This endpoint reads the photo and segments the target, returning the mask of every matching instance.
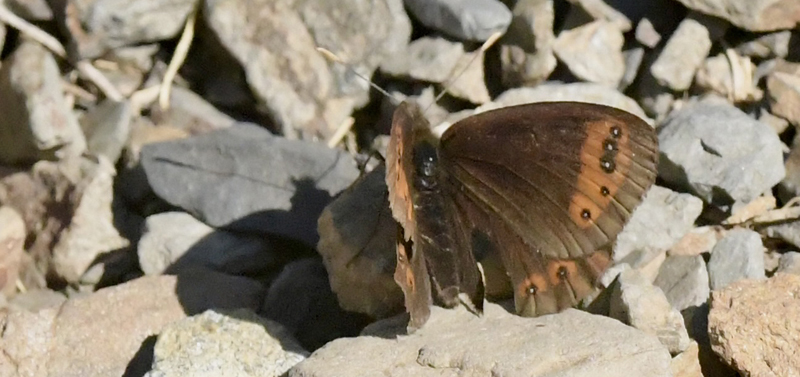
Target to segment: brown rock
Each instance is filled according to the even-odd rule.
[[[70,300],[57,308],[46,309],[33,313],[22,310],[14,310],[7,314],[0,344],[0,354],[4,355],[15,365],[20,376],[88,376],[121,376],[130,368],[149,369],[151,364],[135,365],[134,355],[141,352],[145,355],[153,344],[146,339],[159,333],[168,324],[209,308],[248,308],[255,311],[265,290],[259,283],[243,278],[229,276],[202,270],[176,276],[146,277],[113,287],[100,290],[90,295]],[[0,313],[0,324],[4,320]]]
[[[26,236],[25,224],[22,218],[13,208],[3,205],[0,209],[0,293],[5,294],[7,298],[13,296],[16,291],[16,283],[19,277],[24,249],[24,243]]]
[[[703,375],[699,359],[699,348],[697,343],[693,341],[687,349],[673,358],[670,367],[673,377],[703,377]]]
[[[751,31],[769,31],[795,28],[800,21],[800,3],[795,0],[678,0],[689,8],[722,18],[741,28]]]
[[[769,93],[770,107],[772,113],[785,119],[796,126],[800,126],[800,76],[782,72],[775,72],[767,77],[767,88]]]
[[[778,273],[771,279],[764,281],[745,280],[734,283],[722,290],[713,292],[708,327],[712,348],[726,362],[744,375],[755,376],[800,376],[800,320],[800,275]]]

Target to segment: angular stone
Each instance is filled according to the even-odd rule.
[[[779,266],[776,272],[779,273],[790,273],[800,275],[800,252],[788,252],[780,256],[779,262]]]
[[[661,36],[655,29],[651,21],[646,18],[642,18],[639,22],[636,27],[635,32],[635,37],[638,42],[652,49],[656,47],[661,40]]]
[[[80,120],[81,125],[88,142],[88,149],[90,153],[103,156],[110,162],[115,163],[121,155],[123,148],[127,141],[130,133],[130,126],[133,113],[129,102],[115,102],[111,100],[105,100],[89,111]]]
[[[23,42],[3,64],[0,70],[0,114],[4,114],[0,119],[0,162],[11,165],[29,163],[44,159],[52,160],[81,155],[86,149],[86,140],[74,115],[68,107],[63,91],[58,65],[50,52],[36,42]]]
[[[153,353],[153,368],[144,376],[149,377],[209,376],[281,376],[293,366],[307,357],[309,353],[304,350],[280,324],[260,317],[250,311],[241,309],[234,311],[210,310],[198,315],[175,322],[167,326],[158,336]]]
[[[796,126],[800,126],[800,75],[794,75],[782,72],[775,72],[767,77],[767,86],[770,103],[770,109],[772,113],[785,119]]]
[[[664,293],[667,299],[675,310],[682,311],[690,307],[694,307],[699,306],[707,302],[710,292],[709,277],[706,264],[701,255],[694,256],[669,256],[661,266],[660,270],[653,284],[660,288]]]
[[[175,86],[170,94],[170,107],[164,111],[156,103],[151,108],[151,116],[155,123],[161,126],[168,126],[183,130],[195,135],[204,133],[219,129],[229,128],[237,122],[234,119],[217,109],[202,97],[188,89]]]
[[[689,8],[722,18],[743,29],[758,32],[795,28],[800,21],[800,4],[794,0],[677,0]]]
[[[736,229],[731,231],[717,243],[711,253],[711,257],[708,264],[710,286],[712,290],[719,290],[737,281],[744,279],[752,279],[761,280],[765,279],[764,258],[764,247],[759,234],[751,230],[745,229]]]
[[[570,71],[577,77],[583,80],[611,87],[617,87],[624,74],[625,65],[622,50],[624,39],[620,30],[611,23],[604,21],[597,21],[569,30],[561,32],[555,41],[554,50],[557,57],[566,64]]]
[[[696,342],[693,341],[688,348],[673,358],[671,364],[671,368],[673,377],[704,377],[699,358],[699,348]]]
[[[553,27],[555,14],[553,0],[521,0],[516,2],[512,10],[513,16],[512,21],[502,40],[501,52],[502,80],[505,87],[534,86],[545,80],[556,67],[557,61],[553,52],[553,45],[555,38]]]
[[[421,23],[430,28],[441,31],[458,39],[469,41],[485,41],[493,34],[498,32],[503,33],[511,22],[512,14],[501,1],[491,0],[405,0],[404,3],[409,10]]]
[[[788,55],[790,46],[790,41],[792,37],[792,32],[788,30],[767,34],[759,35],[753,39],[742,43],[736,46],[737,53],[747,56],[766,59],[775,57],[784,58]]]
[[[691,86],[695,73],[709,53],[712,45],[708,29],[699,22],[693,19],[687,18],[682,22],[669,39],[656,60],[650,68],[650,72],[660,85],[666,86],[676,91],[685,91]]]
[[[22,267],[22,259],[25,252],[24,248],[25,240],[27,235],[24,221],[20,214],[12,208],[7,206],[0,206],[0,294],[4,294],[7,297],[11,297],[16,293],[17,287],[17,283]]]
[[[800,328],[800,299],[800,276],[780,273],[765,281],[746,280],[731,284],[723,290],[713,292],[708,327],[712,348],[727,364],[732,366],[743,375],[756,376],[795,376],[800,369]]]
[[[289,377],[377,375],[418,376],[489,375],[506,377],[555,375],[576,377],[589,376],[618,376],[620,369],[638,377],[668,376],[670,360],[668,352],[655,338],[612,319],[575,310],[568,310],[560,314],[534,318],[524,318],[513,315],[496,305],[487,303],[483,317],[476,316],[460,307],[451,311],[434,306],[429,320],[423,328],[408,336],[400,335],[393,331],[384,331],[371,336],[336,339],[290,370]],[[397,331],[398,323],[386,323]],[[405,331],[405,323],[399,323],[400,330]]]
[[[409,77],[415,80],[432,82],[441,84],[452,78],[454,70],[460,59],[464,58],[465,54],[464,45],[458,42],[452,42],[442,37],[432,36],[426,36],[415,40],[409,44],[406,50],[398,52],[395,56],[385,61],[380,67],[383,72],[393,76],[402,76]]]

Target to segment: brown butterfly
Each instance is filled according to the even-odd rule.
[[[526,317],[552,313],[574,306],[594,291],[599,278],[611,262],[610,251],[613,242],[656,177],[657,139],[654,129],[636,116],[615,108],[595,104],[572,102],[543,102],[503,108],[471,116],[454,124],[438,139],[430,132],[430,126],[417,105],[403,101],[394,113],[387,159],[386,179],[392,212],[402,229],[398,231],[396,280],[404,292],[406,307],[411,317],[409,328],[418,328],[426,322],[433,304],[449,307],[463,304],[477,313],[482,311],[485,288],[477,260],[492,254],[501,261],[512,284],[517,313]]]

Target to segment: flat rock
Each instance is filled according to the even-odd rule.
[[[463,43],[451,41],[439,36],[425,36],[411,42],[406,49],[399,51],[391,58],[386,60],[381,66],[381,71],[392,76],[408,77],[415,80],[424,81],[441,84],[452,78],[454,70],[459,61],[465,57],[465,51]]]
[[[712,290],[719,290],[734,282],[744,279],[765,279],[764,258],[764,247],[759,234],[751,230],[743,229],[736,229],[731,231],[715,245],[711,253],[711,257],[708,264],[710,286]]]
[[[630,269],[620,272],[616,283],[612,288],[610,302],[610,316],[644,332],[656,336],[669,350],[673,354],[677,354],[687,349],[690,345],[690,341],[683,317],[669,302],[661,289],[652,285],[639,271]]]
[[[18,374],[28,376],[120,376],[127,372],[147,371],[152,364],[146,359],[152,345],[148,338],[159,333],[170,323],[211,308],[229,309],[242,308],[257,309],[264,292],[262,284],[244,278],[234,277],[208,271],[197,270],[183,275],[146,277],[67,301],[58,307],[41,310],[35,313],[13,310],[7,314],[0,313],[0,322],[5,322],[0,349],[1,353],[16,365]]]
[[[800,4],[793,0],[678,0],[688,8],[722,18],[739,27],[746,30],[760,32],[795,28],[800,21]]]
[[[800,222],[793,221],[791,222],[768,226],[765,230],[768,237],[776,238],[784,241],[796,247],[800,248]]]
[[[152,117],[156,124],[160,126],[166,126],[187,131],[190,134],[195,135],[219,129],[227,128],[233,126],[236,122],[233,118],[222,112],[209,103],[201,96],[188,89],[177,86],[172,89],[170,96],[170,104],[169,108],[165,110],[155,103],[151,107]]]
[[[22,267],[22,259],[25,252],[24,247],[25,241],[27,234],[24,220],[18,212],[9,206],[0,206],[0,294],[10,297],[16,293],[17,287],[17,283]]]
[[[689,194],[678,193],[660,186],[653,186],[646,194],[643,201],[634,211],[629,221],[618,236],[614,249],[614,260],[619,261],[625,261],[628,256],[635,258],[634,252],[654,255],[658,253],[664,253],[692,229],[703,208],[703,204],[701,200]]]
[[[511,22],[512,15],[508,8],[500,1],[492,0],[437,0],[433,1],[423,0],[405,0],[404,2],[409,11],[425,26],[437,30],[461,40],[470,41],[485,41],[493,34],[498,32],[503,33]]]
[[[143,233],[138,243],[137,250],[139,265],[145,274],[154,275],[166,272],[174,274],[182,269],[200,266],[233,275],[246,275],[255,276],[261,274],[278,263],[271,243],[262,236],[242,235],[223,230],[216,230],[184,212],[166,212],[150,216],[145,220]]]
[[[796,126],[800,126],[800,74],[796,75],[783,72],[774,72],[767,77],[767,86],[770,104],[770,109],[772,113],[785,119]]]
[[[202,2],[202,14],[206,23],[228,52],[241,65],[248,85],[260,106],[264,108],[282,134],[290,138],[329,138],[355,108],[365,105],[369,99],[369,85],[350,71],[352,69],[369,78],[383,60],[404,48],[410,39],[411,26],[401,0],[380,0],[376,2],[363,0],[327,1],[290,1],[208,0]],[[316,47],[323,47],[338,55],[347,65],[327,61]]]
[[[110,50],[118,47],[171,39],[177,36],[182,30],[187,18],[198,5],[198,0],[153,0],[129,2],[121,2],[114,0],[88,0],[77,2],[59,0],[53,3],[53,7],[56,19],[69,38],[69,47],[77,54],[75,58],[79,59],[95,58]]]
[[[790,273],[800,275],[800,252],[788,252],[781,255],[778,268],[776,272],[781,273]]]
[[[141,161],[149,183],[156,194],[171,204],[181,208],[210,226],[235,230],[281,235],[315,245],[317,241],[316,223],[321,212],[333,196],[353,182],[359,174],[355,162],[346,152],[327,148],[322,144],[288,139],[274,136],[264,129],[251,124],[238,124],[233,127],[181,140],[148,144],[142,148]]]
[[[44,159],[51,160],[81,155],[86,149],[86,141],[76,118],[68,107],[63,91],[61,76],[58,65],[51,53],[37,42],[23,42],[3,64],[0,73],[0,116],[0,162],[11,165],[29,163]]]
[[[554,49],[556,55],[569,69],[575,76],[583,80],[614,88],[618,86],[624,74],[625,64],[622,49],[625,40],[620,29],[612,23],[605,21],[596,21],[585,25],[561,32],[556,39]]]
[[[741,111],[726,102],[714,100],[706,100],[687,105],[672,113],[659,129],[659,144],[661,155],[658,175],[673,186],[684,187],[705,201],[724,208],[736,202],[748,203],[776,185],[785,176],[781,142],[774,130],[768,126],[751,118]]]
[[[241,309],[233,311],[221,311],[211,310],[170,324],[158,335],[153,354],[153,369],[147,373],[145,377],[216,376],[246,377],[251,376],[279,377],[296,364],[306,358],[308,354],[280,324],[260,317],[247,310]]]
[[[130,129],[131,119],[133,115],[132,108],[128,101],[118,102],[110,100],[105,100],[89,111],[79,120],[88,144],[88,151],[93,154],[103,156],[109,161],[113,163],[118,160],[127,141],[130,133]]]
[[[64,304],[67,298],[64,294],[47,289],[37,289],[18,294],[9,301],[9,308],[20,310],[24,310],[35,313],[45,309],[53,308],[57,308]]]
[[[624,325],[615,320],[571,309],[559,314],[535,318],[525,318],[512,315],[497,305],[486,303],[483,317],[476,316],[461,308],[450,310],[434,307],[429,320],[423,328],[410,335],[392,335],[390,330],[378,336],[366,334],[356,338],[344,338],[333,341],[290,370],[289,376],[298,377],[368,375],[440,376],[484,376],[489,375],[501,377],[518,376],[618,376],[620,369],[637,376],[668,376],[670,360],[668,351],[655,337]],[[392,326],[392,319],[388,319],[387,325]]]
[[[723,290],[713,292],[708,327],[712,348],[727,364],[732,366],[743,375],[756,376],[797,376],[800,371],[800,327],[800,299],[800,276],[780,273],[767,280],[758,281],[746,280],[731,284]]]
[[[547,79],[556,67],[557,61],[553,52],[553,45],[555,41],[554,28],[555,11],[553,1],[549,0],[522,0],[516,2],[512,9],[513,17],[508,29],[501,41],[501,52],[500,56],[502,73],[502,81],[505,87],[510,88],[522,86],[534,86]]]
[[[651,67],[650,72],[659,84],[677,91],[687,90],[691,85],[696,72],[710,52],[712,42],[710,38],[708,29],[702,24],[696,20],[688,18],[683,21],[671,36]]]
[[[667,257],[662,265],[654,282],[654,285],[660,288],[665,294],[667,299],[676,310],[681,311],[687,308],[703,305],[708,300],[710,293],[709,277],[706,264],[701,255],[691,256],[685,256],[673,255]]]
[[[260,314],[283,325],[305,348],[312,351],[334,339],[346,336],[356,336],[369,320],[367,316],[343,311],[340,307],[329,283],[328,275],[320,258],[306,258],[287,264],[276,278],[271,283]]]
[[[751,57],[767,59],[776,57],[781,58],[785,58],[789,53],[790,46],[792,35],[791,31],[787,30],[772,33],[757,35],[752,39],[741,43],[736,46],[736,52],[742,55]]]

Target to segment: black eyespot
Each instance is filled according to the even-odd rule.
[[[610,194],[610,190],[605,186],[602,186],[600,191],[603,196],[608,196]]]
[[[536,294],[538,290],[538,288],[534,285],[532,285],[527,288],[527,293],[532,296]]]
[[[617,138],[621,137],[622,136],[622,132],[620,128],[616,126],[615,126],[611,128],[610,132],[612,137]]]
[[[611,160],[604,157],[601,161],[600,165],[603,170],[607,173],[613,173],[616,167],[615,162]]]
[[[591,219],[591,212],[587,209],[583,209],[581,213],[581,217],[586,220]]]
[[[557,272],[559,279],[564,280],[566,280],[568,273],[568,271],[566,267],[562,266],[560,266]]]
[[[603,148],[607,151],[609,152],[613,152],[617,150],[617,144],[616,140],[612,139],[606,139],[603,144]]]

